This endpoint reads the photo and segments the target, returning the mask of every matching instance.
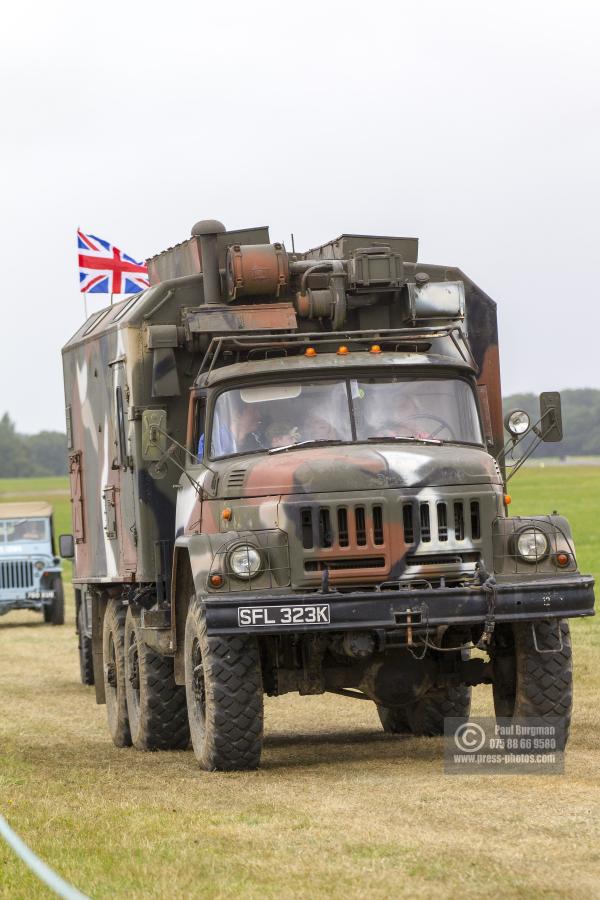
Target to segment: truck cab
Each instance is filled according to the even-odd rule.
[[[14,609],[29,609],[43,613],[44,621],[56,625],[64,624],[64,602],[60,559],[55,555],[52,510],[48,503],[32,502],[0,503],[0,616]]]

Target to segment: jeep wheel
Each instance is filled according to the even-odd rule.
[[[208,637],[204,616],[199,602],[194,596],[190,603],[186,624],[185,639],[185,676],[188,714],[191,737],[195,755],[202,768],[210,771],[219,770],[227,771],[253,769],[259,765],[263,735],[263,688],[257,640],[253,636],[225,637]]]
[[[64,595],[62,579],[60,575],[55,575],[51,581],[51,589],[54,591],[55,595],[50,608],[51,612],[50,620],[53,625],[64,625]]]
[[[126,615],[124,644],[125,648],[125,670],[127,706],[132,743],[139,751],[187,749],[189,743],[189,731],[185,688],[175,684],[173,658],[161,656],[148,647],[142,639],[139,626],[139,619],[135,617],[130,607]]]
[[[80,676],[81,683],[85,685],[94,685],[94,676],[92,646],[92,641],[91,637],[86,636],[84,624],[83,609],[80,603],[77,618],[78,648],[79,652]]]
[[[448,717],[468,719],[471,705],[471,687],[464,685],[448,686],[445,689],[427,693],[414,704],[405,707],[389,708],[378,706],[378,713],[384,732],[398,734],[411,734],[417,736],[439,736],[444,734],[444,719]]]
[[[103,666],[108,725],[112,740],[118,748],[132,745],[127,711],[124,664],[124,634],[126,611],[120,600],[114,598],[109,600],[104,617],[103,630]]]
[[[562,745],[557,749],[564,749],[568,739],[572,707],[572,656],[569,626],[567,620],[542,620],[535,624],[535,640],[532,623],[520,623],[497,629],[491,652],[494,679],[493,686],[495,713],[497,717],[520,719],[529,717],[550,721],[559,721],[562,732]]]

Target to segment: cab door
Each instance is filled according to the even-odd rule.
[[[127,384],[125,359],[119,359],[112,364],[112,392],[115,445],[115,455],[112,465],[114,478],[111,480],[115,488],[113,500],[119,558],[119,568],[121,575],[131,578],[137,567],[137,522],[135,501],[133,459],[130,442],[130,430],[132,426],[129,417],[129,405],[130,391]]]

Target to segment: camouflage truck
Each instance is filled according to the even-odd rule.
[[[96,702],[105,703],[114,744],[147,749],[186,748],[190,738],[199,764],[207,770],[247,769],[259,764],[263,734],[263,696],[330,693],[373,701],[385,732],[440,735],[446,717],[467,718],[473,684],[492,683],[497,716],[559,720],[566,741],[572,705],[572,668],[568,618],[593,615],[593,579],[579,573],[569,523],[560,515],[509,517],[505,462],[515,447],[538,443],[561,438],[560,397],[543,393],[537,423],[517,409],[503,422],[495,303],[457,268],[418,263],[416,238],[347,234],[302,254],[270,241],[267,227],[227,232],[216,220],[196,223],[191,238],[149,260],[150,288],[90,317],[63,349],[73,534],[63,538],[63,554],[74,554],[80,644],[89,652],[87,681],[95,680]]]

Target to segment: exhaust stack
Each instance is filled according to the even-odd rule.
[[[201,220],[194,225],[191,233],[193,237],[199,238],[202,261],[203,284],[204,290],[204,300],[206,305],[217,305],[221,303],[221,287],[217,243],[217,235],[226,232],[225,226],[217,220]]]

